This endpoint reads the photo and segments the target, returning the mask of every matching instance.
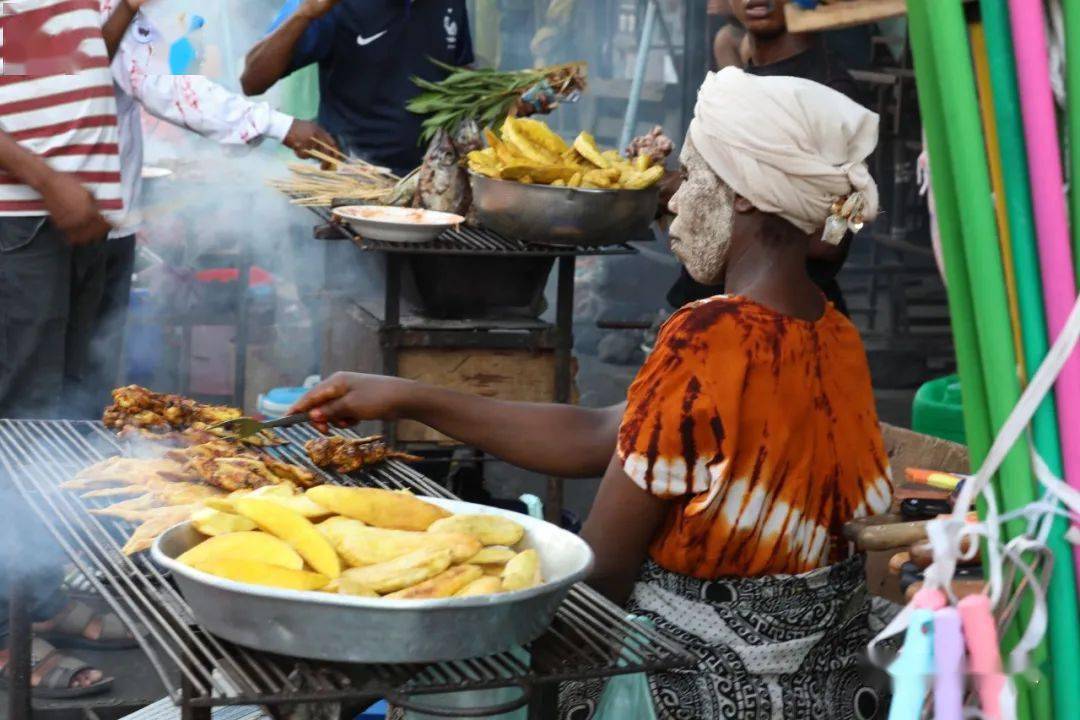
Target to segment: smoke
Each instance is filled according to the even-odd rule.
[[[238,403],[253,411],[256,394],[281,384],[297,384],[318,368],[318,326],[323,313],[325,283],[357,293],[376,292],[378,283],[369,258],[349,243],[329,243],[313,239],[313,229],[320,221],[309,210],[292,206],[285,196],[267,186],[267,181],[288,176],[287,164],[299,161],[273,138],[250,146],[225,146],[143,113],[144,164],[173,170],[172,177],[145,181],[136,279],[123,363],[128,378],[160,389],[216,399],[230,398],[235,391],[237,315],[247,313],[247,391]],[[168,48],[183,38],[193,45],[196,60],[191,69],[238,93],[244,53],[261,38],[280,7],[280,0],[228,0],[209,4],[192,0],[159,0],[145,10],[159,34],[155,40],[155,71],[168,73]],[[101,382],[90,408],[100,409],[109,389],[122,380],[112,377]],[[243,290],[235,270],[252,267],[251,288]],[[280,85],[260,99],[281,108]],[[95,364],[102,365],[114,347],[96,351]],[[204,19],[202,26],[191,32],[195,14]]]
[[[265,181],[287,175],[287,163],[297,161],[272,140],[257,147],[225,147],[147,116],[143,121],[147,164],[174,168],[175,177],[147,183],[139,245],[161,261],[142,271],[135,291],[138,311],[163,309],[182,314],[206,309],[227,320],[240,306],[235,286],[202,283],[206,269],[236,266],[229,253],[247,252],[253,265],[268,272],[274,281],[252,291],[247,300],[257,319],[248,343],[264,352],[273,368],[262,378],[248,376],[256,392],[278,384],[296,384],[318,368],[318,350],[328,297],[378,297],[381,293],[380,257],[359,251],[349,243],[329,243],[311,238],[317,219],[308,211],[291,205]],[[515,3],[502,0],[475,0],[470,8],[472,32],[479,62],[507,69],[580,59],[588,61],[594,85],[576,105],[564,105],[546,119],[565,137],[590,129],[610,148],[617,141],[626,107],[625,91],[633,69],[639,35],[635,3],[555,2],[545,10],[542,3]],[[194,329],[173,331],[150,319],[153,313],[131,318],[126,363],[143,372],[134,378],[160,389],[208,396],[229,394],[233,386],[233,333],[226,322],[197,324]],[[236,91],[245,53],[264,33],[281,8],[282,0],[226,0],[211,4],[190,0],[158,0],[146,12],[160,32],[162,48],[186,36],[196,49],[197,71]],[[641,293],[642,266],[639,260],[580,259],[577,321],[583,350],[595,353],[597,318],[635,320],[652,313],[663,303],[661,282]],[[661,123],[677,138],[682,120],[662,99],[673,92],[676,61],[659,29],[653,43],[636,131]],[[681,3],[663,3],[664,32],[680,37]],[[280,83],[263,98],[280,108],[283,101]],[[206,19],[199,31],[188,32],[195,13]],[[554,282],[547,289],[548,306],[554,308]],[[248,392],[245,404],[251,406],[255,392]]]

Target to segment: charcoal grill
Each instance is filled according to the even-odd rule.
[[[191,616],[190,609],[169,580],[145,553],[126,558],[120,549],[132,526],[123,521],[91,515],[89,509],[110,504],[107,499],[82,499],[58,486],[81,468],[125,450],[112,433],[98,422],[0,420],[0,471],[11,480],[94,589],[130,627],[142,626],[139,644],[185,718],[209,718],[213,705],[288,705],[306,702],[360,702],[380,698],[421,711],[440,713],[439,709],[424,707],[423,695],[501,688],[518,688],[517,697],[494,707],[445,710],[446,717],[490,714],[528,705],[530,718],[550,717],[554,710],[554,690],[561,681],[688,667],[693,661],[684,649],[656,631],[627,621],[620,609],[583,584],[574,587],[547,633],[527,647],[528,653],[508,652],[480,658],[427,665],[355,665],[323,664],[248,650],[202,632]],[[311,468],[333,483],[411,490],[428,496],[453,497],[447,490],[396,460],[352,476],[332,475],[311,466],[301,444],[317,434],[309,425],[278,431],[290,443],[270,450],[276,457]],[[28,643],[29,633],[12,625],[12,665],[29,662],[28,647],[16,648],[16,641]],[[10,719],[29,717],[29,697],[13,691]],[[17,591],[12,602],[12,616],[26,620]]]

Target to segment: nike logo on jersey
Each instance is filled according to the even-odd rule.
[[[365,46],[370,44],[385,35],[388,31],[385,30],[369,37],[361,35],[357,37],[357,44],[360,46]]]

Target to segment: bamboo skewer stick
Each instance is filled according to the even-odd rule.
[[[290,196],[290,204],[311,207],[325,207],[331,205],[335,198],[346,197],[364,201],[383,202],[389,198],[400,178],[386,170],[360,159],[348,157],[335,148],[315,140],[326,147],[329,152],[313,149],[307,151],[311,157],[329,165],[331,169],[324,169],[317,164],[291,163],[287,166],[293,176],[286,178],[271,180],[269,186]]]
[[[349,159],[345,153],[338,148],[314,136],[311,140],[332,153],[337,155],[341,158],[347,160]]]

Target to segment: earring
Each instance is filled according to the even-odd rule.
[[[830,208],[830,214],[826,221],[821,240],[831,245],[839,245],[847,231],[858,233],[864,225],[864,219],[862,212],[865,202],[862,192],[856,191],[844,198],[836,198]]]

